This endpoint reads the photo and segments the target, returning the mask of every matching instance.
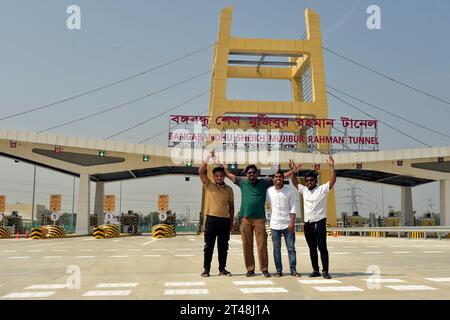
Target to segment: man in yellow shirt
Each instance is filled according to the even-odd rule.
[[[228,248],[228,242],[230,238],[230,232],[233,228],[234,206],[234,196],[232,188],[224,183],[225,173],[223,167],[217,167],[213,169],[214,182],[211,182],[207,175],[207,165],[210,159],[215,157],[214,150],[206,156],[199,169],[199,175],[205,190],[205,202],[204,213],[206,217],[204,236],[204,270],[201,276],[207,278],[210,274],[210,269],[216,238],[218,243],[219,275],[231,276],[230,272],[226,270],[226,264]]]

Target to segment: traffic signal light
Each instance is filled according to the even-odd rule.
[[[237,168],[237,164],[235,163],[230,163],[232,164],[228,164],[229,169],[232,170],[236,170]]]
[[[101,157],[105,157],[106,155],[106,151],[104,150],[99,150],[99,156]]]
[[[148,162],[150,160],[150,156],[148,155],[143,155],[143,160],[144,162]]]
[[[192,167],[192,161],[187,161],[186,163],[186,167]]]

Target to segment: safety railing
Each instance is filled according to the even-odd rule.
[[[410,239],[418,239],[422,238],[426,239],[428,234],[435,234],[440,239],[449,235],[450,231],[450,226],[440,226],[418,227],[410,227],[404,226],[406,227],[328,227],[327,231],[334,233],[335,232],[342,235],[343,234],[347,236],[351,233],[359,233],[360,236],[379,236],[386,237],[386,233],[397,233],[399,239],[403,234]]]

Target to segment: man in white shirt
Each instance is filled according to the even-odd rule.
[[[328,161],[330,169],[330,180],[319,186],[317,184],[317,173],[314,171],[307,172],[305,176],[306,186],[299,184],[296,173],[292,175],[292,181],[294,185],[303,196],[304,208],[304,227],[305,237],[310,251],[310,255],[313,271],[309,276],[314,277],[320,276],[318,261],[317,247],[319,249],[322,263],[322,276],[326,279],[331,279],[329,272],[329,259],[326,241],[326,222],[327,194],[333,187],[336,181],[336,174],[334,170],[334,161],[330,154]],[[290,166],[293,172],[298,172],[301,166],[296,164],[290,159]]]
[[[270,228],[271,228],[273,247],[273,253],[276,269],[275,277],[279,277],[283,275],[282,270],[281,245],[281,236],[285,237],[285,241],[288,252],[290,271],[292,276],[300,277],[302,275],[296,271],[295,229],[296,207],[294,195],[289,187],[284,185],[284,172],[280,170],[273,176],[273,186],[267,189],[266,196],[266,201],[270,204],[271,212]]]

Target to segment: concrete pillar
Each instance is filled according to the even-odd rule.
[[[97,224],[98,226],[104,224],[104,182],[96,182],[95,202],[94,203],[94,214],[97,214]]]
[[[76,234],[89,235],[89,225],[90,203],[90,178],[89,174],[80,174],[79,192],[78,199],[77,217],[76,224]]]
[[[443,226],[450,226],[450,180],[441,180],[440,183],[440,225]]]
[[[401,210],[400,221],[400,226],[412,226],[414,225],[412,196],[412,188],[410,187],[401,187]]]

